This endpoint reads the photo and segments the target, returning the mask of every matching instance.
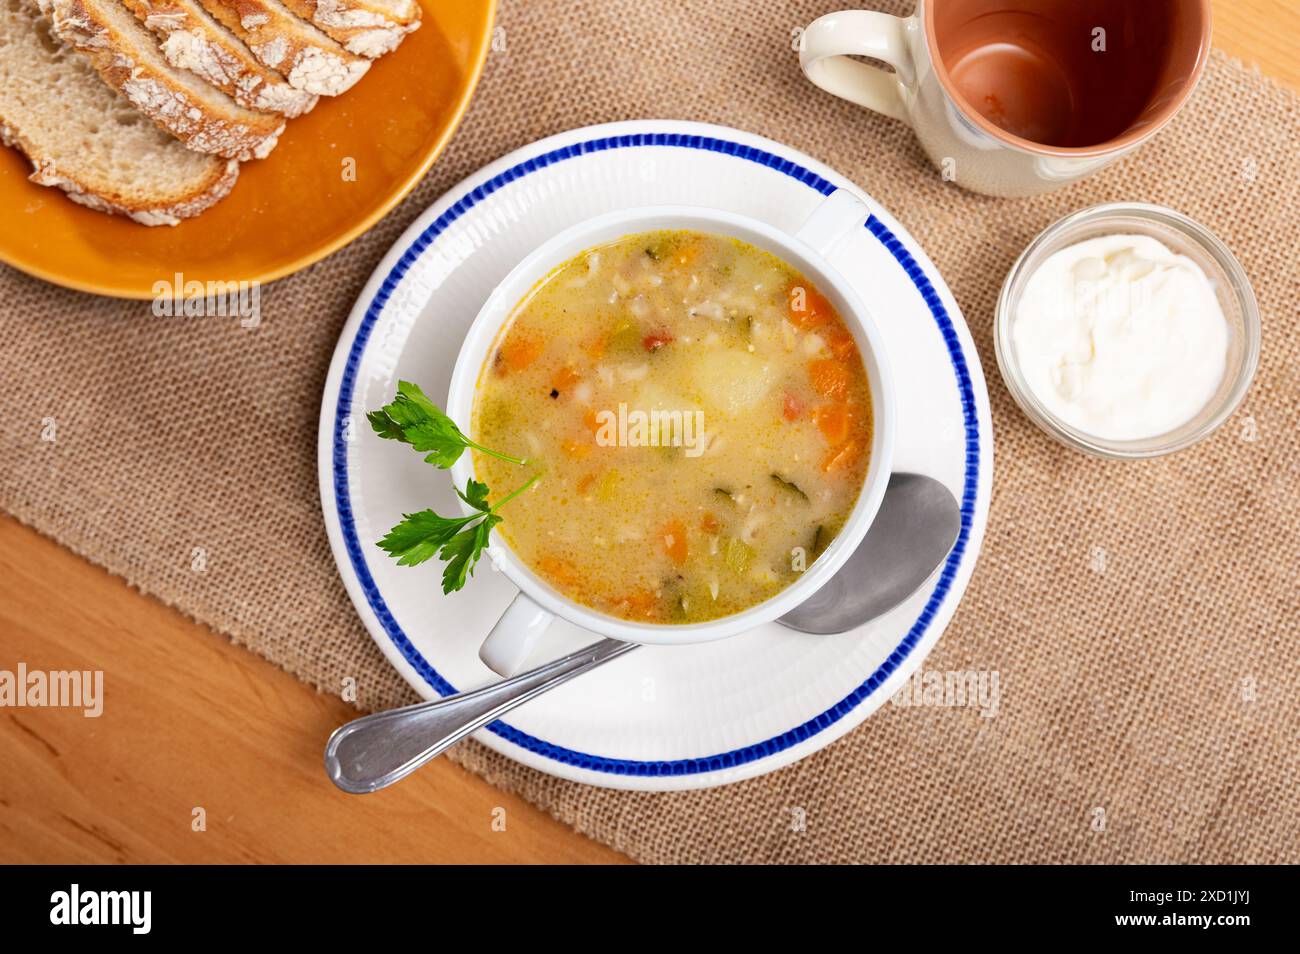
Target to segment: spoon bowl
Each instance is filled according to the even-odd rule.
[[[926,582],[955,544],[960,528],[960,511],[957,501],[947,487],[933,478],[911,473],[893,473],[878,513],[862,543],[830,580],[810,598],[777,620],[785,626],[810,634],[823,635],[843,633],[896,607]]]

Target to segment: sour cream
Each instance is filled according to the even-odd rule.
[[[1193,419],[1212,398],[1225,374],[1229,334],[1228,325],[1209,277],[1195,262],[1148,236],[1118,234],[1083,241],[1051,254],[1029,277],[1014,313],[1011,332],[1018,366],[1030,390],[1053,415],[1082,432],[1107,440],[1134,440],[1162,435]]]

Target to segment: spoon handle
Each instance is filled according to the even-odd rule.
[[[470,734],[501,717],[519,705],[576,676],[637,648],[639,644],[608,638],[532,670],[482,688],[358,718],[334,731],[325,748],[325,768],[331,780],[342,790],[356,794],[372,793],[400,780]]]

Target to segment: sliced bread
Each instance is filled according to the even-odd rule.
[[[242,160],[265,157],[274,146],[285,125],[283,115],[247,109],[195,74],[170,65],[152,36],[118,0],[42,0],[42,7],[50,14],[53,28],[64,41],[80,50],[109,85],[121,91],[136,108],[194,150]]]
[[[297,16],[277,0],[200,0],[208,12],[241,39],[262,63],[283,75],[293,87],[318,95],[338,95],[356,83],[370,66],[370,59],[349,52],[325,34]]]
[[[280,113],[289,117],[296,117],[310,110],[318,98],[309,92],[292,87],[283,76],[259,62],[238,37],[210,16],[197,0],[122,0],[126,6],[142,24],[155,33],[164,56],[173,66],[193,72],[221,90],[247,108]]]
[[[421,9],[416,0],[283,0],[286,7],[303,19],[310,21],[352,53],[373,58],[384,54],[396,48],[406,34],[420,26]]]
[[[206,209],[229,193],[238,176],[239,162],[195,152],[142,116],[128,101],[104,83],[84,58],[52,37],[47,18],[24,0],[0,0],[0,140],[25,152],[33,167],[32,182],[64,189],[72,200],[97,210],[125,215],[145,225],[173,225]]]

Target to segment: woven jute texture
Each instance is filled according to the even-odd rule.
[[[1300,98],[1217,52],[1193,101],[1153,143],[1089,181],[1033,201],[980,198],[943,181],[928,165],[908,129],[814,90],[801,76],[793,46],[797,29],[843,1],[718,0],[708,3],[505,1],[481,88],[451,146],[411,197],[366,236],[305,272],[262,289],[262,326],[250,332],[223,318],[154,318],[148,304],[92,298],[0,269],[0,508],[329,693],[356,676],[364,707],[387,707],[415,698],[363,631],[336,575],[317,504],[315,442],[319,399],[335,339],[365,279],[404,226],[454,182],[511,149],[573,126],[629,118],[695,119],[731,125],[789,143],[841,170],[894,212],[935,260],[965,313],[988,378],[997,451],[991,516],[978,566],[960,609],[924,670],[998,672],[1001,698],[995,718],[962,708],[886,706],[838,743],[780,773],[717,790],[670,794],[618,793],[553,780],[470,744],[454,751],[456,761],[638,860],[658,862],[1234,862],[1299,861],[1300,677],[1296,570],[1300,524],[1300,346],[1298,342]],[[1012,261],[1039,230],[1070,210],[1109,200],[1142,200],[1174,206],[1212,227],[1238,255],[1252,279],[1264,313],[1263,363],[1242,408],[1215,436],[1188,452],[1146,463],[1102,463],[1051,443],[1014,406],[997,374],[990,334],[994,297]],[[41,441],[44,418],[56,421],[57,442]],[[206,572],[192,570],[194,547],[205,550]]]

